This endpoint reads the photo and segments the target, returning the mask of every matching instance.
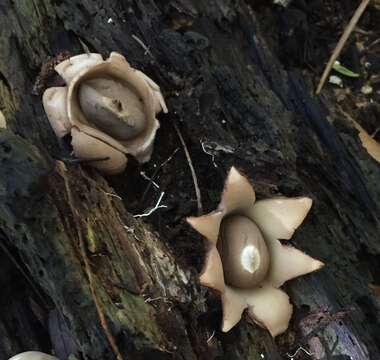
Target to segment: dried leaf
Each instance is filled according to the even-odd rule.
[[[372,284],[368,284],[369,288],[374,291],[375,294],[380,297],[380,286],[378,285]]]
[[[364,148],[366,149],[370,156],[380,163],[380,143],[373,139],[365,130],[361,128],[359,133],[359,137],[361,141]]]
[[[341,78],[335,75],[331,75],[329,78],[329,83],[331,83],[340,87],[343,87],[343,82]]]
[[[369,135],[363,127],[348,113],[341,108],[340,107],[340,112],[348,119],[359,132],[359,134],[358,135],[361,141],[362,145],[367,151],[370,156],[378,162],[380,163],[380,143],[376,141],[373,137]]]

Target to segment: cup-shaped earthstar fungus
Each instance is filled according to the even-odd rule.
[[[223,312],[222,331],[227,332],[240,321],[243,312],[247,307],[249,317],[260,326],[269,330],[273,337],[287,330],[293,309],[287,294],[278,288],[285,282],[295,277],[312,272],[323,267],[323,263],[290,246],[282,245],[279,239],[288,240],[303,221],[311,207],[313,201],[308,197],[292,198],[275,198],[255,201],[255,192],[248,180],[232,166],[226,181],[220,204],[214,212],[198,217],[187,218],[188,223],[207,239],[208,246],[205,263],[200,276],[200,283],[217,291],[221,294]]]
[[[16,355],[12,357],[9,359],[7,360],[57,360],[59,359],[55,357],[38,351],[28,351]]]
[[[55,69],[65,82],[67,86],[48,88],[43,95],[43,104],[51,125],[58,138],[62,138],[66,135],[71,135],[71,143],[74,155],[79,158],[94,160],[89,163],[106,174],[114,174],[122,172],[125,168],[127,161],[126,154],[131,154],[140,162],[145,162],[149,160],[152,152],[155,135],[159,125],[156,115],[159,111],[168,112],[165,102],[158,85],[142,72],[131,67],[124,57],[113,51],[105,61],[100,54],[93,53],[74,56],[58,64]]]

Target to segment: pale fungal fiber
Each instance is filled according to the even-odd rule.
[[[247,179],[232,166],[227,179],[220,204],[214,212],[198,217],[191,217],[187,219],[190,225],[208,240],[208,246],[205,263],[200,276],[200,283],[218,291],[222,296],[223,316],[222,331],[227,332],[239,321],[244,310],[247,309],[249,317],[259,325],[269,330],[273,337],[287,330],[293,308],[286,293],[278,288],[288,280],[320,269],[324,264],[294,248],[280,243],[279,239],[288,240],[303,221],[312,206],[312,200],[308,198],[275,198],[256,201],[254,190]]]
[[[53,87],[46,90],[43,96],[43,104],[51,125],[56,134],[60,138],[70,135],[74,155],[80,159],[93,160],[90,164],[104,173],[109,174],[121,173],[125,169],[127,162],[127,153],[133,156],[140,162],[145,162],[149,160],[152,152],[155,135],[159,125],[156,115],[159,111],[167,112],[167,108],[159,87],[156,83],[142,72],[132,68],[123,56],[114,51],[106,61],[100,54],[83,54],[72,57],[58,64],[55,69],[67,84],[63,87]]]

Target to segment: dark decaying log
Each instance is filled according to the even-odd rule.
[[[379,301],[367,284],[380,282],[380,243],[379,239],[380,179],[379,165],[365,153],[351,125],[329,113],[330,103],[314,98],[301,73],[294,70],[285,71],[266,45],[265,36],[260,30],[260,20],[245,1],[173,0],[169,1],[51,0],[16,1],[2,0],[0,4],[0,108],[8,120],[8,129],[0,132],[0,181],[1,267],[0,360],[30,348],[55,353],[63,360],[71,353],[79,359],[115,359],[106,331],[107,327],[123,357],[134,359],[282,359],[302,346],[315,353],[312,357],[331,359],[378,359],[380,346]],[[296,246],[328,264],[322,271],[293,281],[286,287],[295,306],[295,314],[288,332],[274,340],[263,330],[244,321],[226,335],[219,331],[221,311],[218,296],[198,286],[196,278],[202,258],[202,241],[183,221],[183,217],[196,214],[196,203],[190,171],[172,122],[178,124],[191,153],[202,193],[205,212],[216,205],[226,172],[234,164],[253,179],[258,197],[307,195],[315,199],[312,211],[293,239]],[[83,53],[83,45],[104,55],[113,50],[123,53],[133,66],[143,70],[161,85],[171,112],[166,116],[160,116],[161,125],[151,162],[143,167],[150,176],[176,149],[181,148],[158,172],[159,192],[151,188],[143,197],[147,183],[132,164],[124,175],[108,179],[85,167],[54,162],[62,155],[42,108],[40,95],[45,86],[60,82],[50,74],[53,61],[49,57]],[[131,215],[154,205],[162,190],[164,207],[148,217],[137,219]],[[95,301],[105,318],[101,325]],[[297,358],[312,358],[301,350]]]

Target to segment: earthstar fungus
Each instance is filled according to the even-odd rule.
[[[149,160],[153,149],[153,143],[159,123],[155,116],[159,111],[167,112],[167,107],[158,85],[142,72],[131,67],[124,57],[113,51],[105,61],[100,54],[93,53],[74,56],[58,64],[55,69],[65,82],[67,86],[48,88],[43,95],[43,104],[51,125],[58,138],[62,138],[67,135],[71,135],[73,152],[78,158],[95,159],[90,164],[104,173],[113,174],[123,172],[127,163],[126,154],[130,154],[142,163]]]
[[[57,360],[59,359],[55,357],[38,351],[28,351],[16,355],[9,359],[10,360]]]
[[[281,197],[256,201],[254,189],[245,177],[232,167],[228,175],[224,188],[221,201],[217,209],[209,214],[198,217],[187,218],[188,223],[207,239],[208,245],[204,267],[200,275],[200,283],[221,293],[223,312],[222,331],[227,332],[238,323],[244,310],[248,308],[248,315],[256,323],[270,332],[273,337],[287,330],[293,309],[287,294],[278,288],[288,280],[320,269],[325,264],[288,245],[282,245],[279,239],[289,240],[303,221],[312,206],[312,200],[306,197],[294,198]]]

